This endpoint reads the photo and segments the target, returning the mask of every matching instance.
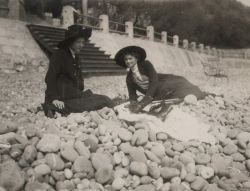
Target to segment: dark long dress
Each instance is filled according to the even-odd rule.
[[[130,70],[127,76],[126,81],[128,89],[129,95],[129,99],[132,100],[136,100],[138,96],[136,92],[137,91],[138,91],[145,95],[150,96],[155,100],[169,99],[178,98],[183,99],[186,95],[191,94],[195,95],[198,99],[203,99],[206,95],[206,93],[201,91],[198,86],[196,86],[191,83],[186,79],[184,77],[171,74],[157,74],[153,66],[148,60],[138,63],[138,67],[140,74],[147,76],[149,80],[149,84],[147,89],[142,88],[134,81],[132,71]]]
[[[113,107],[112,101],[108,97],[103,95],[93,94],[90,90],[84,91],[84,81],[77,61],[73,57],[69,49],[67,48],[63,48],[56,50],[50,59],[50,63],[49,68],[46,75],[45,80],[47,87],[45,94],[45,102],[44,106],[45,110],[51,109],[65,114],[79,112],[96,110],[100,109],[104,107]],[[62,110],[59,109],[52,104],[52,100],[59,100],[64,102],[65,108]]]

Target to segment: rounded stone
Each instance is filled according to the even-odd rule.
[[[250,149],[246,149],[245,151],[245,155],[247,159],[250,159]]]
[[[130,165],[130,169],[129,167],[131,174],[141,176],[146,176],[148,173],[148,169],[146,164],[142,162],[132,161]]]
[[[238,162],[242,162],[246,160],[246,158],[244,157],[245,156],[238,152],[231,155],[232,156],[234,161]]]
[[[180,171],[178,169],[174,168],[166,167],[164,167],[160,169],[161,177],[162,177],[167,180],[170,180],[172,178],[180,175]]]
[[[201,177],[205,179],[209,179],[214,176],[214,169],[210,167],[201,166],[198,171],[198,173]]]
[[[159,178],[161,174],[160,169],[158,166],[154,165],[148,165],[148,172],[151,177],[155,179],[158,179]]]
[[[36,146],[39,151],[47,153],[45,152],[55,152],[59,151],[61,143],[60,141],[60,137],[56,135],[52,134],[47,134],[43,136],[41,140],[40,140]]]
[[[150,184],[144,184],[146,185],[141,185],[137,187],[136,187],[134,191],[155,191],[156,190],[154,185]]]
[[[250,141],[250,133],[248,132],[242,132],[237,135],[237,140],[240,141],[245,142],[245,143]]]
[[[113,170],[111,165],[106,165],[108,166],[98,168],[98,169],[95,174],[95,178],[98,183],[103,184],[107,183],[109,181],[113,178]]]
[[[250,159],[246,161],[246,166],[249,171],[250,171]]]
[[[190,184],[192,185],[190,185],[193,190],[198,191],[202,190],[206,185],[207,183],[204,179],[200,177],[196,177],[196,179]]]
[[[239,130],[235,129],[229,129],[231,130],[227,131],[227,136],[232,139],[235,139],[239,133]]]
[[[211,158],[208,154],[202,153],[201,153],[197,155],[195,159],[195,160],[197,164],[206,164],[210,162]]]
[[[189,155],[185,153],[181,154],[179,157],[179,161],[183,163],[185,165],[189,164],[190,163],[195,163],[195,161],[192,156]]]
[[[4,188],[8,191],[11,190],[15,191],[22,190],[22,188],[25,182],[25,177],[19,167],[14,160],[9,159],[9,160],[2,162],[1,160],[0,165],[0,188],[1,186]]]
[[[64,168],[64,174],[66,178],[67,179],[71,179],[73,177],[73,173],[70,169],[66,168],[65,170]]]
[[[129,142],[124,142],[126,143],[121,143],[119,147],[121,151],[125,153],[125,154],[129,154],[130,151],[132,147]]]
[[[168,135],[166,133],[160,132],[161,133],[157,133],[156,136],[157,140],[166,141],[168,139]]]
[[[129,131],[123,128],[120,128],[118,132],[118,135],[121,140],[121,141],[126,142],[131,140],[132,138],[132,133]]]
[[[72,145],[66,145],[62,146],[62,147],[60,152],[62,157],[66,160],[70,162],[74,162],[79,155],[76,151]]]
[[[132,161],[145,162],[146,164],[147,160],[147,159],[145,155],[144,150],[142,147],[132,147],[129,153],[129,157],[130,156]]]
[[[172,146],[172,149],[176,151],[181,152],[185,149],[185,146],[180,142],[174,142]]]
[[[159,158],[162,159],[165,155],[166,157],[165,150],[165,149],[163,145],[162,144],[158,144],[154,146],[152,146],[151,151],[152,152]]]
[[[54,153],[48,153],[45,157],[46,163],[52,170],[56,170],[58,171],[63,170],[65,165],[63,160],[62,160],[60,156]]]
[[[29,163],[31,163],[35,160],[37,156],[37,152],[36,148],[32,145],[27,145],[29,146],[25,147],[23,154],[23,158]]]
[[[188,104],[195,105],[197,104],[197,97],[195,95],[191,94],[190,94],[186,96],[185,95],[184,102],[184,103],[190,105]]]
[[[74,145],[75,149],[78,153],[80,156],[84,156],[88,158],[90,158],[90,153],[89,149],[84,143],[80,141],[76,141]]]
[[[35,175],[36,174],[38,176],[43,176],[49,174],[50,174],[51,170],[49,166],[45,164],[41,164],[37,166],[34,168]]]
[[[230,155],[237,152],[238,148],[235,144],[227,144],[223,149],[223,153],[229,155]]]
[[[112,183],[112,188],[115,190],[120,190],[124,187],[125,183],[125,182],[122,178],[118,177],[117,178],[116,177]]]
[[[82,173],[80,172],[86,173],[90,173],[94,172],[94,170],[92,164],[88,158],[84,156],[80,156],[74,161],[73,166],[73,171],[77,173]]]
[[[193,182],[196,178],[195,174],[191,173],[188,173],[185,177],[185,181],[189,183]]]
[[[131,142],[131,144],[137,146],[141,146],[145,145],[148,141],[149,136],[147,131],[143,129],[140,129],[136,131],[135,132],[132,137]]]
[[[111,156],[107,155],[109,154],[103,153],[94,153],[91,155],[91,159],[93,167],[97,170],[101,167],[107,166],[110,165],[112,166],[112,161]]]
[[[98,144],[96,140],[92,137],[87,138],[89,139],[84,140],[84,144],[88,147],[90,148],[88,149],[92,152],[96,152],[96,151],[98,148]]]

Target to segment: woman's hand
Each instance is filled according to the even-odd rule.
[[[134,113],[139,113],[140,112],[142,108],[140,104],[137,102],[133,102],[135,103],[130,103],[128,106],[129,110]]]
[[[52,104],[56,106],[56,107],[60,109],[64,109],[64,102],[57,100],[53,100]]]

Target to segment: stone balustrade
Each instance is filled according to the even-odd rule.
[[[194,42],[189,43],[188,39],[180,40],[179,35],[173,35],[172,37],[168,36],[167,30],[160,33],[155,32],[154,26],[149,26],[145,28],[141,28],[141,30],[144,30],[146,39],[153,41],[161,42],[167,45],[171,45],[177,48],[183,48],[183,49],[213,56],[224,57],[235,57],[245,59],[250,59],[250,53],[244,50],[240,51],[235,51],[230,54],[230,52],[226,50],[219,50],[203,44],[202,43],[198,44]],[[48,23],[56,27],[62,27],[66,28],[71,25],[75,23],[75,19],[74,15],[76,11],[71,5],[67,5],[63,7],[62,14],[62,19],[56,18],[52,18],[52,15],[49,13],[45,13],[45,18]],[[20,1],[16,0],[5,0],[8,1],[8,7],[2,8],[0,12],[0,17],[6,17],[12,19],[20,19]],[[99,28],[102,32],[107,33],[111,32],[110,27],[110,23],[108,15],[100,15],[99,20],[96,18],[99,23],[97,28]],[[124,25],[124,31],[116,31],[121,34],[126,34],[130,38],[135,38],[135,28],[132,21],[127,21]],[[86,8],[87,0],[83,0],[83,24],[88,24],[87,17],[87,12]],[[169,38],[172,42],[167,42]]]

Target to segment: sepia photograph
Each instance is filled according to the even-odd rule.
[[[0,191],[250,191],[250,0],[0,0]]]

